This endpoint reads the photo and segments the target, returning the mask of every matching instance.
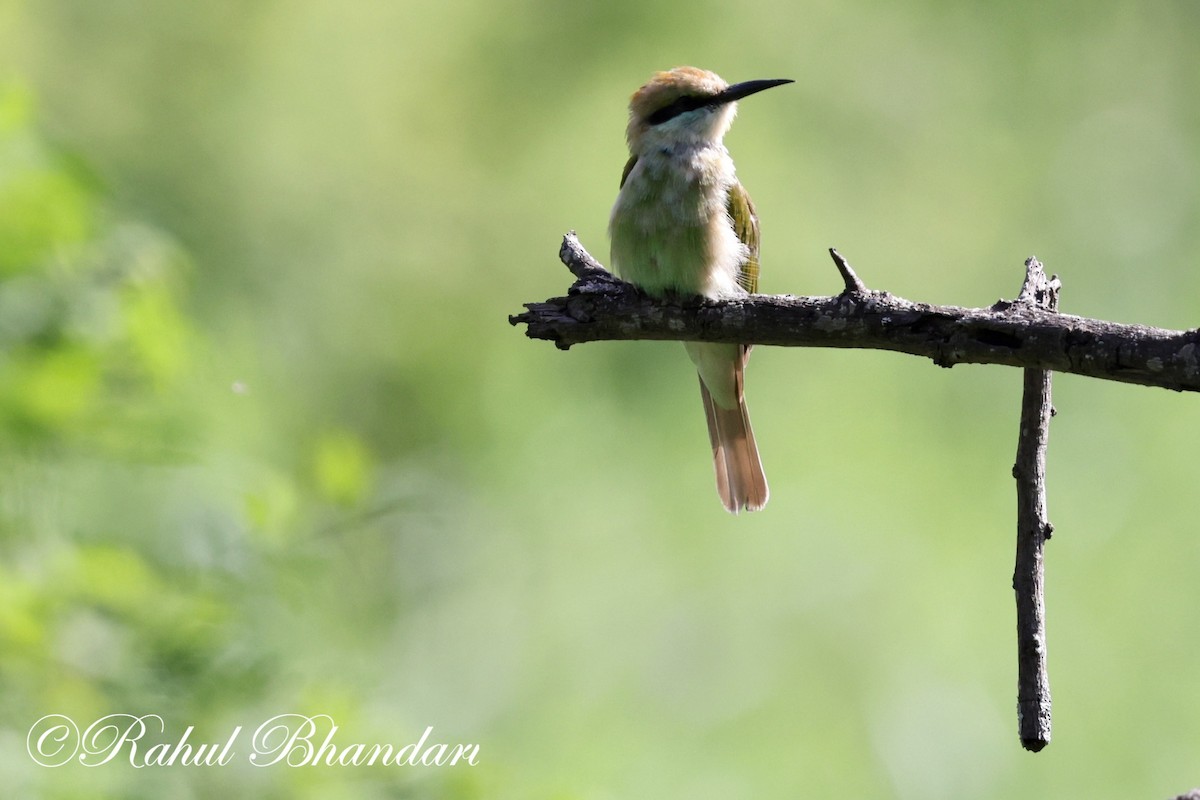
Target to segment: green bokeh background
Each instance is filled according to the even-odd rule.
[[[1196,397],[1059,375],[1049,457],[1048,615],[1055,741],[1038,756],[1022,752],[1016,737],[1012,476],[1021,374],[999,367],[938,368],[897,354],[757,348],[749,373],[749,397],[773,494],[765,513],[731,518],[716,501],[695,377],[677,344],[601,343],[561,353],[506,324],[522,303],[562,293],[570,277],[555,258],[561,233],[573,228],[599,257],[624,153],[626,97],[656,69],[696,63],[733,80],[792,76],[796,84],[747,101],[727,141],[763,216],[763,292],[830,295],[840,283],[823,250],[836,244],[871,285],[917,300],[981,306],[1016,294],[1030,253],[1063,278],[1065,312],[1177,328],[1195,327],[1200,286],[1200,7],[1191,2],[880,2],[606,3],[59,0],[0,0],[0,779],[11,797],[630,798],[893,797],[897,798],[1168,797],[1200,782],[1200,540],[1196,527]],[[84,723],[110,713],[154,713],[205,742],[286,712],[332,715],[345,742],[411,742],[430,724],[439,740],[481,744],[478,767],[254,769],[243,757],[224,768],[39,767],[26,755],[26,733],[40,715],[59,712]]]

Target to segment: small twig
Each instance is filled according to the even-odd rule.
[[[844,294],[855,295],[865,295],[869,293],[867,288],[844,257],[834,248],[830,248],[829,253],[844,281],[845,285]]]
[[[564,236],[559,255],[562,261],[577,278],[586,279],[594,277],[597,273],[610,274],[593,256],[584,249],[573,230]]]
[[[1018,657],[1018,714],[1019,734],[1023,746],[1034,753],[1043,749],[1051,740],[1051,700],[1047,667],[1044,589],[1044,546],[1054,529],[1048,521],[1045,489],[1046,457],[1049,423],[1054,411],[1051,404],[1051,371],[1026,368],[1016,460],[1013,468],[1018,500],[1016,560],[1013,581],[1017,611]],[[1026,261],[1026,279],[1016,303],[1056,312],[1061,285],[1056,277],[1048,280],[1036,257]]]

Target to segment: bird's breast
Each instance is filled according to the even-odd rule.
[[[736,274],[746,255],[745,246],[737,239],[727,209],[729,188],[737,181],[733,164],[723,146],[702,148],[662,149],[640,155],[620,191],[610,219],[613,266],[622,277],[652,294],[677,293],[718,297],[738,294]]]

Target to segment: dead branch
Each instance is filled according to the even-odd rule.
[[[607,272],[583,248],[574,234],[566,235],[559,255],[578,278],[566,296],[526,305],[526,311],[510,317],[512,325],[525,324],[528,337],[553,341],[561,350],[586,342],[605,340],[685,340],[784,346],[880,349],[922,356],[945,368],[961,363],[990,364],[1059,372],[1182,391],[1200,391],[1200,330],[1178,331],[1098,320],[1053,312],[1033,304],[1002,300],[987,308],[969,308],[912,302],[885,292],[868,290],[839,255],[832,253],[848,288],[840,296],[753,295],[719,302],[701,298],[653,299]]]

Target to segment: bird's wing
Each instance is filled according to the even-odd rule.
[[[747,192],[740,183],[736,183],[729,191],[727,205],[727,209],[738,237],[748,248],[748,257],[741,266],[738,277],[738,284],[749,293],[757,292],[760,265],[759,260],[760,238],[759,221],[753,204]],[[632,168],[632,161],[626,170]]]
[[[635,165],[638,159],[638,155],[632,155],[623,169],[619,188],[623,188],[624,185]]]

